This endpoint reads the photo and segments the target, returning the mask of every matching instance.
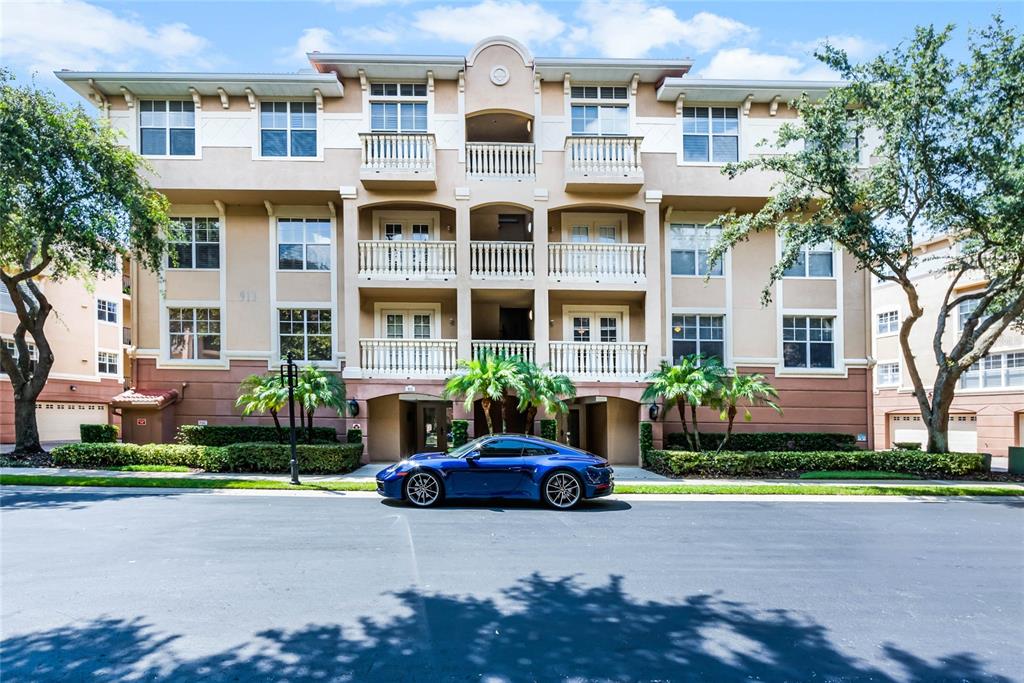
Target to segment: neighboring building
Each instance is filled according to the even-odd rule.
[[[952,406],[949,424],[949,445],[951,450],[988,453],[1006,457],[1008,446],[1024,444],[1024,335],[1011,327],[1001,335],[988,355],[961,377]],[[874,388],[874,427],[876,448],[890,447],[896,442],[927,442],[927,434],[905,365],[898,336],[900,323],[907,314],[906,297],[897,284],[875,281],[872,292],[873,356],[876,360]],[[925,313],[912,329],[911,344],[924,385],[929,388],[934,384],[936,365],[932,342],[936,327],[935,314],[951,282],[951,275],[943,270],[943,256],[956,246],[950,238],[943,236],[916,246],[922,259],[917,273],[912,273]],[[970,312],[970,304],[965,304],[947,320],[942,348],[951,349],[962,330],[962,321]],[[954,291],[955,297],[984,285],[979,276],[963,278]]]
[[[192,74],[59,72],[57,76],[95,105],[156,170],[153,179],[189,232],[177,267],[158,275],[136,270],[134,384],[144,390],[184,389],[175,412],[180,423],[238,421],[234,402],[239,381],[248,374],[276,371],[284,354],[342,371],[358,415],[324,421],[364,428],[369,459],[384,460],[443,444],[451,418],[469,417],[481,432],[483,412],[464,415],[462,405],[439,398],[457,360],[487,348],[523,355],[576,379],[579,395],[560,422],[562,437],[619,462],[638,462],[638,423],[650,413],[640,402],[645,374],[673,355],[697,351],[716,353],[737,370],[765,372],[782,392],[783,416],[761,409],[738,429],[838,431],[856,434],[870,447],[868,280],[850,256],[827,245],[812,251],[775,287],[774,303],[762,308],[759,295],[780,249],[773,235],[759,235],[734,249],[707,282],[706,248],[716,237],[707,224],[726,210],[755,211],[769,194],[772,177],[754,172],[732,181],[721,173],[722,164],[774,151],[755,146],[796,115],[785,103],[803,93],[818,98],[836,83],[728,81],[691,78],[689,60],[535,59],[514,39],[485,39],[466,56],[310,54],[315,74]],[[656,440],[679,425],[674,411],[655,426]],[[705,427],[723,429],[716,415],[708,412]]]
[[[108,407],[109,400],[123,390],[126,381],[127,349],[130,342],[131,297],[127,281],[121,277],[107,278],[87,284],[77,280],[54,281],[42,275],[37,282],[53,307],[46,325],[47,338],[53,351],[54,361],[47,383],[37,402],[37,419],[42,441],[78,440],[80,424],[116,422]],[[9,378],[0,367],[0,444],[13,444],[15,440],[13,395]],[[19,322],[7,289],[0,284],[0,342],[17,354],[12,335]],[[37,353],[30,335],[26,335],[33,353]]]

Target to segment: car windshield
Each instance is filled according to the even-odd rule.
[[[479,449],[481,444],[486,437],[480,437],[470,441],[456,448],[447,451],[447,455],[451,457],[458,458],[464,457],[466,454]]]

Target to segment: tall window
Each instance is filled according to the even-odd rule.
[[[5,284],[0,284],[0,312],[16,313],[16,310],[11,295]]]
[[[265,157],[315,157],[317,153],[317,115],[315,102],[262,102],[260,114],[261,142],[261,154]]]
[[[331,261],[330,256],[331,244],[330,219],[291,219],[279,218],[278,225],[279,270],[304,270],[323,271],[330,270]]]
[[[737,108],[723,107],[684,107],[682,112],[683,122],[683,142],[684,162],[712,162],[721,163],[738,161],[739,139],[739,121]]]
[[[724,316],[718,315],[673,315],[672,320],[672,355],[674,362],[690,354],[701,354],[705,357],[716,357],[724,362]]]
[[[117,312],[118,306],[117,302],[100,299],[97,299],[97,317],[99,321],[113,323],[117,323],[118,319],[118,315]]]
[[[280,356],[283,358],[290,354],[294,360],[307,361],[329,361],[332,357],[332,326],[331,311],[324,309],[279,309],[279,338]]]
[[[118,354],[101,351],[97,355],[97,370],[99,374],[118,375]]]
[[[168,267],[186,269],[218,269],[220,265],[219,222],[217,218],[197,217],[171,219],[176,225],[176,237],[171,243],[171,248],[176,256],[176,262],[168,258]]]
[[[721,232],[720,227],[692,224],[671,224],[670,229],[671,263],[671,274],[676,275],[708,275],[719,276],[723,274],[722,260],[717,261],[713,266],[709,266],[707,255],[709,250],[719,239]]]
[[[970,299],[961,302],[958,307],[958,330],[962,331],[971,315],[979,306],[979,301],[976,299]]]
[[[39,357],[38,349],[35,344],[26,340],[26,344],[28,348],[30,361],[29,364],[30,370],[34,370]],[[14,340],[7,338],[2,338],[0,341],[12,356],[13,360],[17,363],[19,358],[18,350]],[[4,370],[0,366],[0,374],[5,374]]]
[[[629,128],[628,89],[624,86],[572,86],[571,91],[571,118],[573,135],[590,135],[623,136],[628,134]]]
[[[796,316],[785,316],[783,320],[783,348],[784,366],[788,368],[834,368],[834,340],[833,336],[834,319],[830,317]]]
[[[142,100],[139,104],[140,128],[140,147],[142,155],[151,155],[194,156],[196,152],[195,143],[195,109],[193,101],[161,100]]]
[[[1024,386],[1024,352],[1010,352],[1006,353],[989,354],[962,374],[959,383],[961,389],[1000,388]]]
[[[890,363],[879,363],[876,367],[876,383],[878,387],[894,386],[898,385],[900,381],[900,365],[897,361]]]
[[[880,335],[892,334],[899,331],[899,311],[889,311],[877,314],[877,333]]]
[[[212,360],[221,358],[221,327],[220,310],[216,308],[170,308],[168,312],[169,332],[169,356],[174,359]]]
[[[425,83],[373,83],[370,87],[371,130],[375,132],[426,132],[428,128],[427,113],[427,87]]]
[[[815,245],[803,245],[796,259],[784,272],[784,277],[833,277],[833,249],[831,243]]]

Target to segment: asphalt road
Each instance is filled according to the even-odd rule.
[[[362,495],[307,496],[81,490],[4,490],[2,501],[2,680],[8,683],[57,680],[518,681],[1024,681],[1024,508],[1016,501],[867,502],[859,500],[656,502],[634,498],[596,502],[577,512],[559,513],[522,505],[482,504],[414,511]]]

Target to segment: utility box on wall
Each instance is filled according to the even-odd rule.
[[[120,411],[122,428],[122,441],[126,443],[144,444],[149,443],[172,443],[175,435],[175,405],[181,396],[177,390],[159,391],[143,391],[131,389],[116,396],[111,400],[111,407]]]

